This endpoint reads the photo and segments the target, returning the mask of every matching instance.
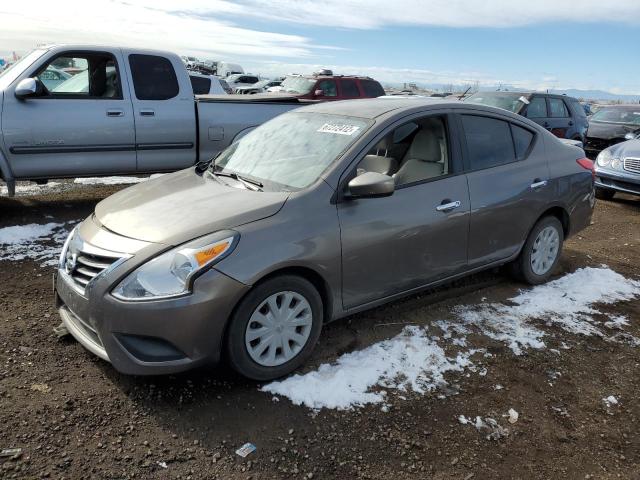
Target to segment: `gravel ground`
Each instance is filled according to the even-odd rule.
[[[410,392],[390,398],[386,410],[376,404],[347,411],[328,410],[314,411],[258,391],[259,385],[240,379],[223,367],[204,369],[177,376],[145,378],[119,375],[110,365],[92,356],[72,339],[56,339],[51,329],[60,322],[52,304],[51,267],[42,267],[37,260],[0,261],[0,448],[22,448],[18,458],[0,458],[0,478],[122,478],[265,479],[275,478],[318,479],[519,479],[546,478],[640,479],[640,403],[638,399],[640,348],[591,336],[574,335],[548,327],[569,349],[529,350],[518,356],[503,344],[484,337],[476,341],[492,355],[481,360],[486,372],[451,373],[448,387],[423,395]],[[327,325],[306,372],[342,355],[398,334],[406,323],[429,326],[435,319],[446,317],[455,305],[507,300],[522,288],[499,271],[493,271]],[[640,271],[640,198],[621,196],[612,201],[597,203],[593,226],[568,241],[557,275],[605,263],[624,276],[637,278]],[[89,214],[97,202],[122,187],[63,184],[58,188],[12,199],[0,198],[0,226],[80,220]],[[626,316],[632,321],[627,332],[640,337],[640,301],[630,301],[599,307],[604,311]],[[496,418],[500,427],[489,434],[459,422],[459,415]],[[255,444],[258,449],[243,460],[234,451],[247,441]],[[510,424],[505,416],[511,407],[520,414],[516,423]],[[602,399],[614,394],[620,403],[608,407]]]

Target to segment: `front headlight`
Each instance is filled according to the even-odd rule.
[[[236,246],[239,236],[236,232],[224,231],[202,237],[164,253],[142,265],[124,279],[112,292],[113,296],[119,299],[128,301],[145,300],[180,296],[189,293],[192,282],[196,275],[228,255]]]
[[[608,166],[611,162],[613,157],[612,157],[611,153],[607,150],[602,150],[598,155],[596,161],[599,166],[604,167]]]

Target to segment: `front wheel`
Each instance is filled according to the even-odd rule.
[[[323,306],[321,297],[315,287],[307,280],[299,276],[284,275],[275,277],[257,285],[240,303],[232,317],[227,336],[226,346],[229,362],[236,371],[244,376],[257,381],[266,381],[281,377],[290,373],[300,366],[311,354],[320,335],[323,321]]]
[[[532,285],[537,285],[546,282],[551,275],[560,258],[564,239],[564,233],[562,225],[555,216],[547,216],[538,221],[531,231],[519,256],[512,264],[512,271],[518,279]]]

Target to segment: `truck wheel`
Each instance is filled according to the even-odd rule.
[[[311,354],[320,335],[323,322],[323,304],[320,295],[314,286],[304,278],[291,275],[284,275],[272,278],[258,285],[251,291],[241,301],[231,319],[228,331],[226,345],[228,358],[231,365],[237,372],[250,379],[260,381],[272,380],[289,374],[305,362]]]
[[[615,191],[613,190],[600,188],[596,187],[595,194],[596,198],[604,200],[611,200],[614,196],[615,195]]]
[[[512,272],[517,279],[533,285],[537,285],[546,282],[551,275],[560,258],[564,239],[564,233],[562,225],[555,216],[547,216],[539,220],[531,231],[518,258],[511,265]]]

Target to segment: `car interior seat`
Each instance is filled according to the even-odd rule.
[[[443,153],[443,144],[446,149],[446,142],[444,142],[444,135],[439,135],[439,130],[443,130],[442,125],[440,120],[438,120],[439,125],[431,123],[422,126],[422,128],[416,132],[410,147],[406,153],[404,158],[398,171],[394,176],[395,184],[405,184],[440,176],[448,172],[448,166],[446,166],[446,151]]]

